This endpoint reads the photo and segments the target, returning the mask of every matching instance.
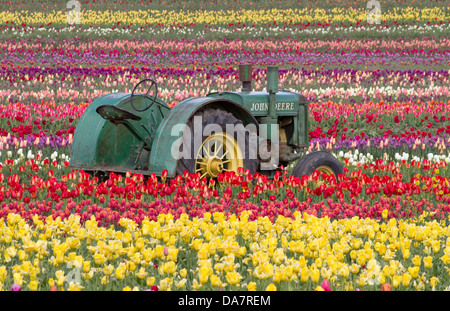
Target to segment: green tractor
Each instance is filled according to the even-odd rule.
[[[278,67],[267,67],[267,91],[253,91],[251,86],[252,74],[252,65],[239,65],[239,75],[242,82],[241,92],[213,92],[204,97],[195,97],[184,100],[171,108],[158,97],[158,86],[152,79],[145,79],[139,82],[130,93],[112,93],[98,98],[89,105],[80,119],[75,131],[72,145],[70,167],[92,173],[136,173],[147,175],[154,173],[158,176],[165,174],[170,178],[185,173],[200,173],[201,177],[212,179],[227,171],[238,171],[239,167],[251,173],[259,172],[273,178],[276,170],[299,159],[291,174],[299,177],[312,174],[314,170],[320,170],[327,174],[339,175],[344,173],[343,167],[339,161],[329,153],[324,151],[315,151],[303,156],[309,145],[308,136],[308,104],[303,95],[285,90],[278,90],[279,78]],[[144,86],[146,93],[138,93]]]

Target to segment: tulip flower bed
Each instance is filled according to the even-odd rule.
[[[147,40],[75,39],[9,39],[0,41],[1,64],[0,69],[0,99],[5,103],[38,103],[42,101],[63,104],[68,102],[89,103],[96,98],[111,92],[129,92],[139,80],[150,77],[156,80],[160,88],[160,97],[170,105],[192,96],[203,96],[212,91],[239,90],[237,63],[254,62],[253,89],[260,90],[265,88],[265,66],[275,64],[281,67],[280,84],[288,89],[302,93],[309,101],[328,100],[344,103],[354,103],[384,100],[387,104],[394,101],[427,100],[447,101],[449,96],[449,62],[450,40],[446,37],[436,37],[430,34],[427,38],[369,39],[359,40],[341,37],[336,39],[304,40],[291,38],[283,39],[187,40],[183,39]]]
[[[301,179],[281,174],[270,180],[261,175],[237,174],[221,175],[214,185],[193,175],[180,176],[169,181],[158,181],[153,175],[145,182],[142,175],[117,176],[113,174],[104,183],[81,172],[71,172],[56,179],[52,169],[44,179],[31,172],[32,165],[7,178],[1,173],[2,207],[0,225],[3,263],[0,267],[0,280],[3,288],[8,289],[13,285],[32,290],[64,289],[68,290],[177,289],[312,290],[326,283],[334,290],[376,290],[390,286],[401,290],[444,289],[450,285],[447,273],[442,274],[448,263],[448,202],[450,198],[446,162],[433,163],[429,161],[393,164],[377,160],[375,165],[367,165],[342,177],[339,185],[330,176],[305,176]],[[321,186],[312,190],[314,181],[325,180]]]
[[[444,272],[449,262],[448,249],[448,229],[443,223],[424,221],[422,217],[413,222],[393,218],[380,222],[376,220],[352,218],[332,221],[328,218],[317,218],[306,213],[294,212],[294,219],[279,216],[274,223],[266,217],[261,217],[254,221],[250,221],[248,212],[242,212],[239,219],[233,215],[227,219],[223,213],[217,212],[212,213],[206,212],[202,218],[189,218],[185,213],[175,220],[171,214],[159,214],[157,221],[150,221],[144,217],[141,226],[123,217],[120,222],[121,230],[100,227],[94,217],[81,225],[79,216],[73,215],[64,220],[47,217],[44,221],[34,216],[32,227],[18,214],[10,214],[0,225],[4,264],[0,266],[0,281],[3,288],[38,290],[100,290],[173,290],[180,289],[209,290],[227,289],[238,290],[378,290],[382,289],[415,290],[444,289],[448,287],[448,273]]]
[[[80,17],[80,22],[67,26],[67,10],[37,11],[12,11],[8,8],[0,14],[1,29],[0,36],[5,37],[15,36],[20,37],[50,37],[56,34],[68,37],[75,35],[84,39],[94,36],[111,37],[118,38],[122,37],[145,36],[152,38],[182,37],[190,39],[202,37],[211,38],[224,37],[228,39],[235,37],[254,38],[274,37],[279,38],[291,36],[304,38],[323,37],[333,38],[337,35],[348,35],[360,38],[389,36],[400,37],[419,37],[431,32],[438,35],[445,35],[449,29],[449,19],[448,6],[420,7],[413,6],[403,7],[393,7],[385,6],[380,19],[380,24],[372,25],[367,22],[366,2],[360,1],[359,6],[356,2],[340,7],[330,7],[326,4],[314,9],[307,5],[301,8],[297,5],[274,8],[246,9],[242,8],[222,8],[206,10],[197,6],[196,10],[183,9],[175,10],[153,10],[149,7],[140,9],[127,8],[123,10],[93,10],[85,6]]]

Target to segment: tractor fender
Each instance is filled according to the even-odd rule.
[[[149,159],[149,170],[159,176],[161,176],[163,171],[167,169],[168,177],[175,177],[178,161],[178,157],[172,156],[172,146],[180,136],[172,136],[172,130],[175,125],[180,124],[187,124],[197,111],[203,108],[219,108],[231,113],[237,118],[243,122],[244,126],[251,124],[258,126],[258,122],[252,114],[243,106],[230,99],[205,97],[195,97],[184,100],[173,107],[159,125],[154,138]]]
[[[71,151],[70,167],[74,169],[80,169],[88,171],[126,171],[135,169],[138,146],[144,143],[142,140],[134,135],[129,130],[122,126],[120,128],[109,121],[101,117],[97,112],[97,107],[104,105],[115,106],[130,111],[135,112],[132,108],[130,102],[131,93],[110,93],[96,99],[87,107],[77,124],[74,135]],[[152,112],[157,109],[155,104],[152,108],[142,112],[136,112],[142,121],[132,120],[128,121],[137,126],[146,125],[147,131],[151,131],[148,136],[154,137],[150,134],[155,132],[163,116]],[[135,101],[141,108],[149,101],[143,97],[137,97]],[[157,99],[158,103],[163,104],[162,100]],[[141,162],[148,163],[148,158]]]
[[[100,115],[96,113],[96,109],[100,106],[105,104],[112,105],[116,105],[129,95],[125,93],[114,93],[101,96],[91,103],[86,109],[77,124],[74,135],[73,143],[71,149],[70,167],[78,169],[87,169],[95,167],[97,165],[96,160],[99,138],[106,122]]]

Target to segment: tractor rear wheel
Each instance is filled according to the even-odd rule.
[[[186,171],[190,173],[200,173],[201,178],[215,179],[219,173],[224,173],[228,171],[233,171],[237,172],[238,168],[249,169],[251,174],[255,173],[259,163],[250,150],[251,146],[249,132],[245,130],[242,121],[237,119],[232,113],[220,109],[210,108],[198,112],[190,120],[187,125],[191,131],[190,142],[183,140],[183,144],[190,144],[190,157],[183,157],[178,161],[177,170],[177,174],[181,175]],[[201,133],[196,134],[201,136],[201,142],[200,146],[194,146],[196,132],[194,129],[194,118],[200,116],[201,118]],[[205,127],[209,125],[215,125],[218,131],[211,131],[211,133],[205,133]],[[234,133],[226,133],[227,125],[233,125],[235,130]]]
[[[321,171],[324,173],[329,175],[334,174],[337,180],[338,175],[344,174],[344,169],[342,165],[337,158],[328,152],[324,151],[315,151],[306,155],[299,160],[293,170],[292,175],[300,178],[304,175],[310,175],[316,170]]]

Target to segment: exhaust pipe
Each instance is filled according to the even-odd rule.
[[[271,118],[276,118],[276,94],[278,91],[279,78],[279,74],[278,67],[274,66],[269,66],[267,69],[267,90],[269,94],[269,102],[268,117]]]
[[[243,65],[239,65],[239,76],[240,80],[242,83],[242,91],[247,92],[251,92],[252,90],[251,84],[252,78],[252,67],[254,67],[250,64],[241,64]]]

